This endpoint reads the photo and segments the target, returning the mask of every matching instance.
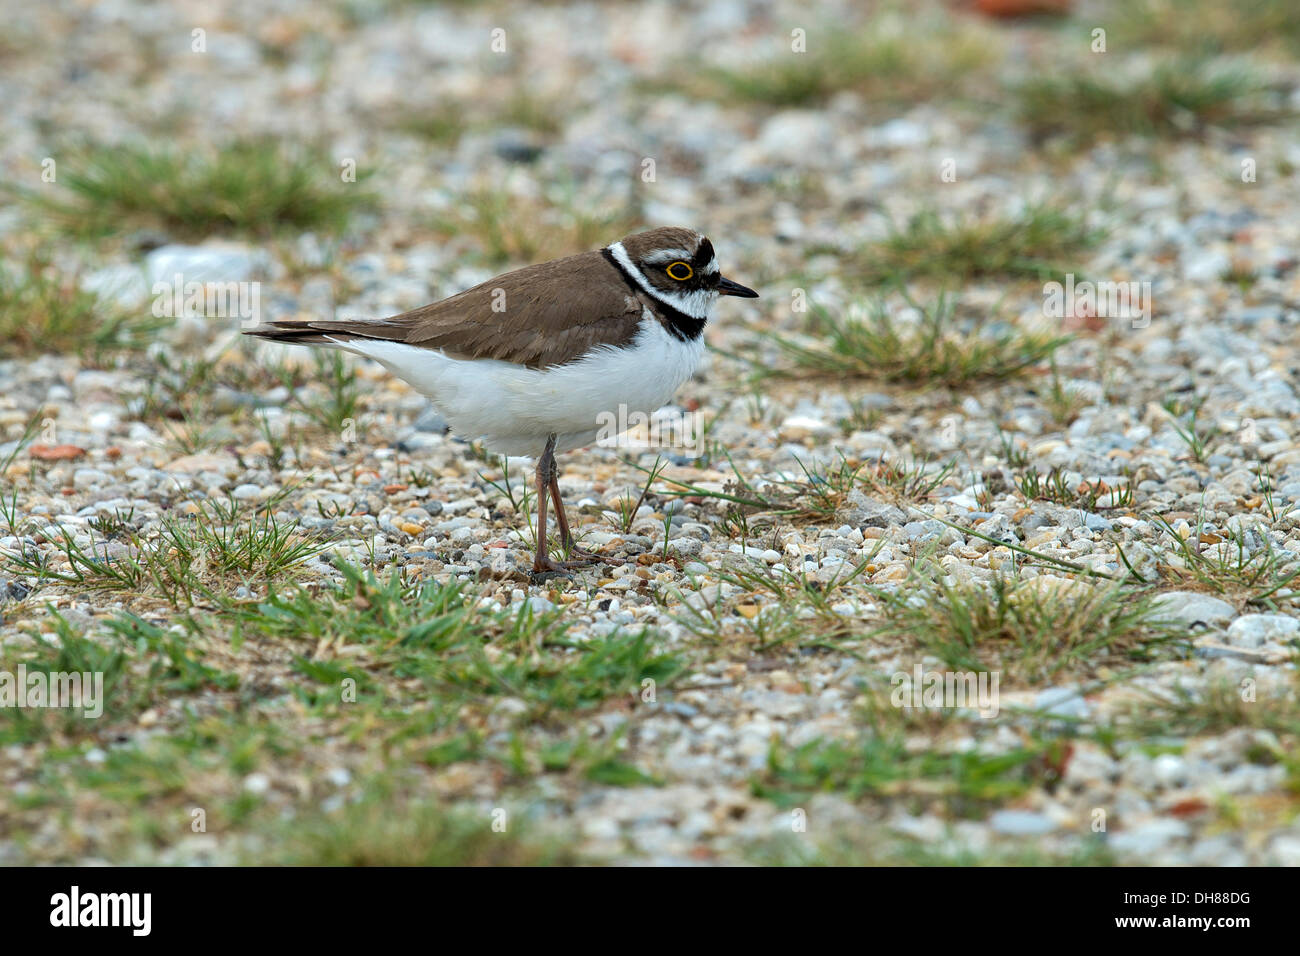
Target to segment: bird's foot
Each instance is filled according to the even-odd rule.
[[[535,583],[554,577],[571,577],[572,571],[601,563],[617,566],[626,563],[623,559],[611,557],[576,547],[568,549],[565,561],[555,561],[549,557],[535,558],[532,570],[532,576]]]
[[[598,563],[604,563],[614,566],[619,566],[625,563],[623,559],[605,555],[573,545],[567,549],[566,563],[576,566]]]
[[[572,568],[568,562],[557,562],[547,557],[539,557],[534,560],[531,576],[533,583],[540,583],[557,577],[570,578]]]

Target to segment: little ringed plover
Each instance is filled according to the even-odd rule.
[[[711,240],[688,228],[663,227],[631,235],[604,248],[511,271],[441,301],[389,318],[279,320],[245,332],[271,341],[338,348],[373,359],[426,395],[459,436],[480,440],[490,453],[536,457],[537,537],[534,572],[560,571],[601,557],[575,548],[559,492],[555,454],[592,444],[611,412],[622,422],[658,410],[693,375],[703,351],[703,329],[719,296],[757,297],[757,292],[721,276]],[[581,560],[559,563],[550,559],[547,549],[547,493],[553,501],[561,537],[570,556]]]

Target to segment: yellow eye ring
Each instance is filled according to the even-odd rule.
[[[681,261],[676,261],[667,266],[666,271],[669,276],[677,281],[686,281],[693,277],[693,268],[688,264]],[[678,274],[676,273],[684,269],[684,274]]]

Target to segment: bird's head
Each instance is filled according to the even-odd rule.
[[[726,295],[755,298],[758,293],[721,275],[711,240],[692,230],[678,227],[662,227],[627,236],[606,249],[645,292],[691,317],[705,319],[719,296]]]

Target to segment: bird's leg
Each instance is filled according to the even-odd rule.
[[[547,543],[547,494],[555,475],[554,448],[557,436],[553,433],[549,437],[543,453],[537,461],[535,476],[537,503],[537,534],[535,558],[533,568],[534,574],[549,572],[564,572],[566,568],[549,557]],[[568,530],[562,510],[557,509],[562,532]]]
[[[601,562],[618,565],[623,563],[621,559],[604,556],[578,546],[569,527],[558,483],[558,467],[552,459],[552,467],[549,477],[549,489],[555,509],[563,546],[567,556],[577,560],[566,562],[570,564]]]
[[[568,523],[558,485],[558,471],[553,469],[548,478],[548,488],[556,513],[562,543],[566,550],[570,549],[573,543],[572,535]]]

